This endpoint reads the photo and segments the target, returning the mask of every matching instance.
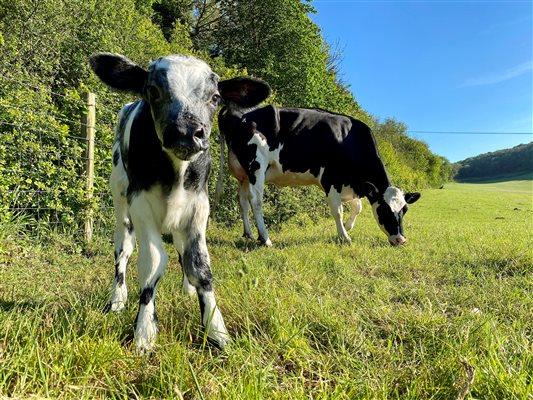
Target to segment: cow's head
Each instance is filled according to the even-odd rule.
[[[219,103],[223,98],[228,86],[232,88],[230,95],[233,102],[241,100],[245,105],[251,98],[258,103],[265,99],[270,93],[254,92],[253,88],[261,83],[268,88],[263,82],[245,77],[222,82],[206,63],[191,56],[172,55],[160,58],[150,64],[147,71],[120,54],[100,53],[91,57],[90,64],[94,71],[104,83],[117,90],[134,93],[140,96],[149,104],[153,119],[155,130],[165,151],[181,160],[188,160],[208,148],[213,116]],[[235,93],[241,93],[237,99]],[[224,90],[219,86],[224,85]]]
[[[421,196],[419,192],[407,193],[403,193],[401,189],[390,185],[383,193],[380,193],[374,185],[366,181],[364,187],[365,193],[372,206],[374,216],[382,231],[386,234],[391,245],[395,246],[404,244],[406,241],[403,228],[403,218],[408,209],[408,205],[417,201]]]

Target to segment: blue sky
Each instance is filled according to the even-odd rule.
[[[380,119],[391,117],[407,123],[411,136],[428,143],[432,151],[455,161],[486,152],[510,147],[533,140],[532,135],[512,135],[508,133],[533,132],[533,36],[532,1],[503,0],[499,1],[441,1],[437,0],[405,1],[316,0],[311,3],[318,13],[310,17],[321,27],[323,35],[330,44],[338,43],[343,52],[341,67],[343,81],[349,84],[353,94],[363,108]],[[425,133],[427,132],[503,132],[497,135]]]

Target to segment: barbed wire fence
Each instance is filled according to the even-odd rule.
[[[95,94],[87,93],[83,97],[53,92],[47,88],[0,75],[0,84],[16,86],[31,93],[38,93],[37,97],[45,99],[44,104],[37,103],[20,105],[12,99],[0,97],[0,207],[2,219],[9,219],[11,224],[16,224],[18,233],[23,232],[32,236],[39,236],[53,229],[90,242],[93,231],[111,232],[113,220],[111,195],[107,184],[111,169],[111,147],[117,111],[95,101]]]

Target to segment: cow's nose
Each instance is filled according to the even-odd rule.
[[[389,238],[389,241],[391,245],[396,246],[402,245],[406,242],[406,238],[404,236],[400,235],[397,236]]]

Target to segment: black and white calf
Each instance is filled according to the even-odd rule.
[[[157,284],[164,272],[167,262],[167,256],[162,243],[162,233],[171,233],[183,268],[183,290],[189,294],[198,293],[202,322],[209,339],[223,348],[230,340],[221,314],[216,303],[209,257],[206,245],[206,227],[209,211],[207,184],[211,161],[209,142],[212,120],[221,98],[218,87],[220,81],[207,64],[193,57],[174,55],[160,58],[150,64],[147,71],[120,55],[102,53],[91,57],[91,67],[104,83],[115,89],[135,93],[143,99],[126,105],[120,112],[113,147],[113,166],[110,182],[116,217],[116,227],[114,236],[116,267],[110,309],[117,312],[124,308],[127,297],[125,278],[127,263],[134,248],[136,236],[139,243],[138,267],[140,283],[140,300],[135,329],[135,340],[139,351],[148,350],[153,347],[157,331],[155,300]],[[225,83],[229,87],[235,86],[233,92],[238,92],[240,83],[248,80],[234,80]],[[243,99],[241,106],[247,106],[247,100]],[[232,102],[239,102],[239,98],[233,97]]]
[[[398,188],[391,185],[370,128],[362,122],[353,118],[318,109],[284,108],[269,106],[249,111],[235,102],[228,101],[219,114],[219,125],[222,136],[226,140],[229,151],[229,168],[231,173],[239,182],[238,197],[244,225],[244,237],[253,239],[248,214],[251,205],[256,221],[260,241],[268,246],[272,246],[263,219],[262,205],[264,184],[270,183],[280,186],[317,185],[323,189],[327,197],[327,201],[337,226],[338,235],[342,241],[351,241],[346,231],[351,229],[362,208],[361,197],[367,197],[371,203],[375,218],[392,245],[401,245],[406,241],[401,220],[407,211],[407,205],[415,202],[420,197],[419,193],[404,193]],[[264,100],[268,95],[268,85],[255,81],[246,86],[247,91],[265,93]],[[351,206],[350,216],[343,226],[342,219],[343,202]],[[233,88],[220,84],[222,97],[227,92],[231,101]],[[221,155],[225,151],[222,142]]]

